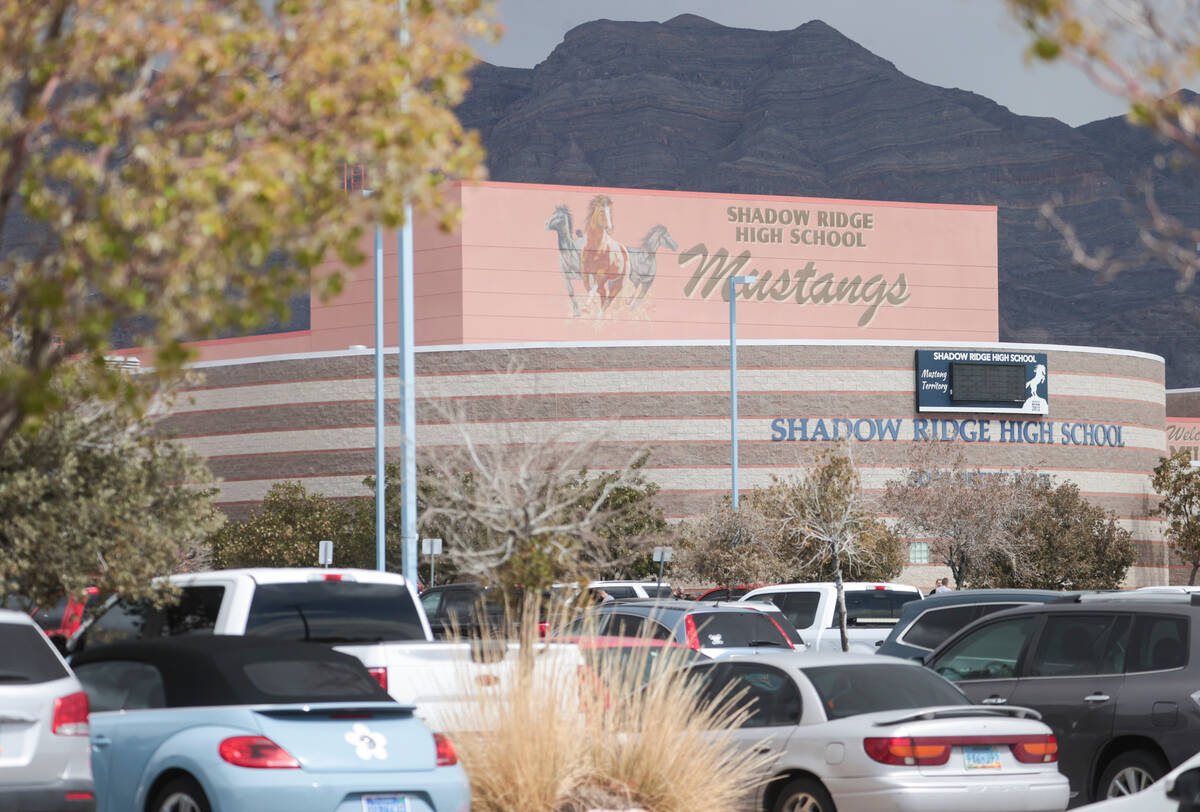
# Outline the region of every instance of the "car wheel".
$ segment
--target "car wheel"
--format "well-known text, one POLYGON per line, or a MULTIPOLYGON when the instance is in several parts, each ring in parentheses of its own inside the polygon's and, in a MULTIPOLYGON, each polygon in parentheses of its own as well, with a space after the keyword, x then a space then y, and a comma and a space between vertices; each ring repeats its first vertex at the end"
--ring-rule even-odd
POLYGON ((1119 754, 1105 769, 1101 777, 1098 794, 1105 798, 1115 798, 1134 794, 1142 791, 1161 778, 1167 771, 1167 767, 1157 755, 1145 750, 1135 750, 1119 754))
POLYGON ((211 812, 211 808, 202 789, 196 781, 190 777, 181 777, 172 780, 165 784, 156 795, 150 807, 150 812, 211 812))
POLYGON ((836 812, 836 808, 829 794, 819 781, 808 778, 798 778, 786 784, 777 797, 772 812, 836 812))

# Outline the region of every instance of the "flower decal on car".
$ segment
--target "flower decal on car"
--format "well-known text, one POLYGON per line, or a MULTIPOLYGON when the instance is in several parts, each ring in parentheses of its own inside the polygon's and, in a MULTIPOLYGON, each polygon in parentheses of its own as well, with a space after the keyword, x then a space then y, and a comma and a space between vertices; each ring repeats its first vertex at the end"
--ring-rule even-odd
POLYGON ((350 745, 356 748, 356 754, 360 759, 368 761, 373 758, 383 760, 387 758, 386 744, 388 739, 381 733, 371 731, 366 725, 356 722, 350 732, 346 733, 344 738, 350 745))

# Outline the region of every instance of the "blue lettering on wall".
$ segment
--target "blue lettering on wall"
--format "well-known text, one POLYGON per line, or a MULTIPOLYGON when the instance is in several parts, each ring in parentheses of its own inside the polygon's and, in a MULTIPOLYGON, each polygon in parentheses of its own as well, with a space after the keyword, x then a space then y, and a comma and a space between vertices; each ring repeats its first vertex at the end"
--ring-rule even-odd
MULTIPOLYGON (((852 439, 862 442, 891 440, 899 442, 903 418, 813 418, 777 417, 770 420, 770 437, 773 442, 788 441, 832 441, 852 439)), ((971 443, 989 443, 993 441, 992 419, 911 418, 912 441, 938 440, 947 442, 958 440, 971 443)), ((1057 443, 1065 445, 1124 448, 1123 426, 1115 424, 1099 424, 1067 421, 1058 424, 1057 443)), ((1056 423, 1048 420, 998 419, 999 434, 995 441, 1003 443, 1054 444, 1056 423)))

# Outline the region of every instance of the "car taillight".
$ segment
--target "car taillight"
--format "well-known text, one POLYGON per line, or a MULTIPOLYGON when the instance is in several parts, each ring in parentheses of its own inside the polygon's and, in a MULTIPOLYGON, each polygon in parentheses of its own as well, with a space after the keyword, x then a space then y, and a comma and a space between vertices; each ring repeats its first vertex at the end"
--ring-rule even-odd
POLYGON ((445 766, 452 766, 458 763, 457 755, 454 746, 448 737, 440 733, 435 733, 434 738, 436 753, 436 765, 440 767, 445 766))
POLYGON ((1042 736, 1031 736, 1021 737, 1011 745, 1014 757, 1021 763, 1048 763, 1057 761, 1058 744, 1054 735, 1049 734, 1042 736))
POLYGON ((899 765, 940 765, 948 762, 952 746, 947 741, 904 737, 893 738, 868 738, 864 740, 864 749, 869 757, 880 763, 899 765))
POLYGON ((54 703, 52 721, 52 732, 57 735, 70 736, 86 736, 90 734, 89 719, 89 707, 87 695, 83 692, 78 692, 62 697, 56 698, 54 703))
POLYGON ((767 618, 771 621, 785 641, 794 652, 795 647, 790 638, 777 621, 769 614, 767 614, 767 618))
POLYGON ((75 792, 68 792, 64 794, 64 800, 68 802, 95 802, 95 796, 93 793, 84 791, 77 791, 75 792))
POLYGON ((375 679, 384 691, 388 691, 388 673, 386 667, 371 667, 367 669, 369 674, 375 679))
POLYGON ((685 632, 688 647, 694 650, 699 650, 701 647, 695 620, 693 615, 687 615, 685 618, 685 632))
POLYGON ((538 622, 538 638, 544 638, 547 636, 549 629, 549 622, 538 622))
POLYGON ((220 757, 225 761, 236 766, 263 769, 273 769, 278 768, 291 769, 300 768, 299 762, 282 748, 266 737, 258 736, 238 736, 223 740, 220 744, 218 750, 220 757))

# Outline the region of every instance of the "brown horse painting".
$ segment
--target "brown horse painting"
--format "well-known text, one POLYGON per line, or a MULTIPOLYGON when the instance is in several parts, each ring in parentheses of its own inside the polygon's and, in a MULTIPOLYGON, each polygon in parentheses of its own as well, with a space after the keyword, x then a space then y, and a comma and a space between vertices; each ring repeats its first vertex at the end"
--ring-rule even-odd
POLYGON ((599 194, 590 201, 586 223, 585 244, 582 253, 581 270, 584 282, 589 291, 596 291, 601 297, 601 314, 618 294, 630 269, 630 258, 628 249, 613 237, 612 199, 599 194))

